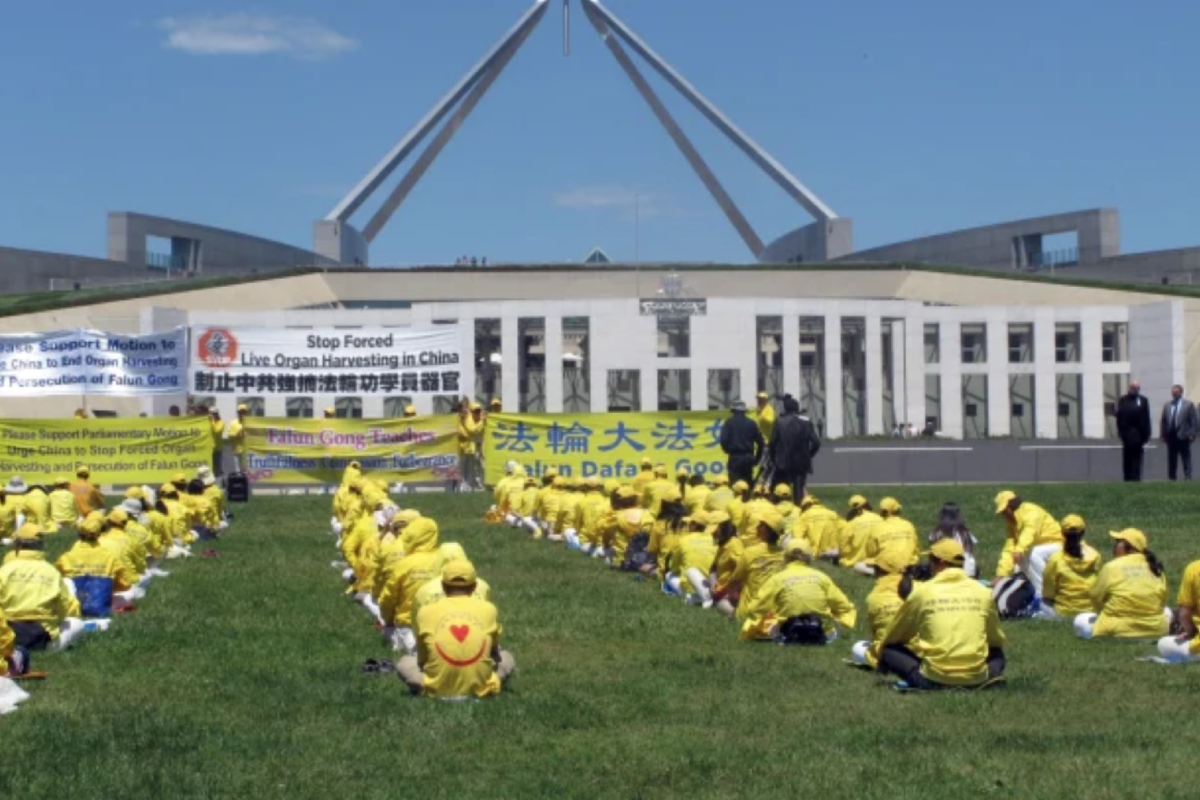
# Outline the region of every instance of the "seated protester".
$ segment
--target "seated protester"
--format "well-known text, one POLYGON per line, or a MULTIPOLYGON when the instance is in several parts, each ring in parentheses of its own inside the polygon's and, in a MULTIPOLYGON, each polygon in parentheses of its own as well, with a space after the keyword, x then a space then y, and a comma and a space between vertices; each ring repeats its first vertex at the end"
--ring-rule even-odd
MULTIPOLYGON (((149 519, 145 516, 142 501, 139 496, 127 497, 114 510, 124 511, 128 518, 123 530, 133 541, 139 553, 144 554, 145 566, 142 572, 144 578, 166 576, 166 573, 152 566, 157 557, 158 542, 148 527, 149 519)), ((140 495, 141 491, 140 487, 131 487, 130 491, 140 495)))
POLYGON ((687 488, 684 494, 684 503, 688 510, 688 515, 693 517, 704 511, 708 497, 711 493, 711 489, 706 484, 702 473, 697 472, 689 476, 687 483, 687 488))
POLYGON ((197 478, 203 486, 203 496, 211 503, 218 521, 218 528, 222 530, 227 527, 226 516, 226 500, 225 495, 212 472, 208 466, 202 465, 197 469, 197 478))
POLYGON ((15 557, 0 568, 0 610, 15 635, 16 645, 31 650, 66 649, 75 638, 85 632, 85 625, 79 618, 80 608, 65 579, 46 559, 38 526, 28 523, 15 533, 15 557))
POLYGON ((964 547, 964 571, 969 577, 976 578, 978 574, 974 550, 976 539, 970 531, 960 508, 955 502, 947 502, 940 509, 936 525, 929 535, 930 544, 945 538, 951 538, 957 541, 964 547))
POLYGON ((910 565, 916 565, 920 558, 920 544, 915 528, 910 522, 901 517, 902 507, 898 501, 890 497, 886 497, 881 502, 882 522, 871 530, 864 551, 867 559, 878 561, 881 557, 905 561, 910 565))
POLYGON ((703 509, 708 512, 727 512, 729 504, 736 498, 729 484, 729 478, 725 475, 717 475, 712 482, 712 489, 705 498, 703 509))
POLYGON ((17 524, 20 511, 20 500, 15 498, 9 498, 3 487, 0 485, 0 539, 7 543, 11 541, 16 531, 21 526, 17 524))
POLYGON ((377 507, 369 507, 369 513, 361 514, 343 533, 340 543, 340 548, 347 567, 343 574, 344 579, 352 586, 347 593, 366 591, 373 576, 369 573, 374 569, 373 555, 365 552, 369 540, 378 540, 380 529, 378 520, 388 502, 380 499, 377 507), (372 559, 369 565, 367 559, 372 559))
POLYGON ((373 514, 373 526, 368 537, 362 542, 357 552, 357 562, 352 589, 355 601, 362 605, 375 620, 382 625, 382 621, 378 604, 374 594, 376 574, 383 537, 388 535, 392 521, 399 512, 399 508, 389 500, 383 500, 381 506, 373 514))
POLYGON ((882 517, 875 513, 866 497, 855 494, 849 500, 845 520, 839 539, 839 564, 844 567, 852 568, 865 573, 869 567, 863 563, 866 559, 866 545, 872 531, 883 522, 882 517))
POLYGON ((215 505, 206 493, 206 488, 201 479, 193 479, 187 483, 185 488, 179 491, 186 491, 186 495, 181 495, 181 499, 188 509, 191 528, 202 540, 217 538, 222 520, 215 505))
POLYGON ((513 504, 513 514, 515 521, 509 523, 513 527, 524 527, 532 531, 536 530, 537 526, 534 516, 538 494, 538 484, 536 479, 528 475, 524 480, 523 487, 514 497, 513 504))
POLYGON ((686 508, 676 487, 671 486, 658 497, 660 511, 650 528, 647 552, 653 560, 646 562, 639 571, 646 575, 657 574, 662 582, 666 593, 674 593, 666 580, 669 558, 680 536, 686 532, 689 520, 686 515, 686 508))
POLYGON ((435 520, 423 517, 409 524, 404 532, 407 553, 396 564, 392 574, 382 588, 379 598, 380 615, 385 626, 384 635, 392 644, 393 649, 411 654, 415 653, 417 643, 413 628, 412 604, 417 592, 429 580, 437 576, 432 567, 437 558, 437 551, 439 530, 435 520))
POLYGON ((171 522, 173 537, 178 543, 185 546, 197 540, 196 534, 192 530, 189 510, 182 502, 178 491, 173 483, 164 483, 158 490, 158 499, 166 510, 168 518, 171 522))
POLYGON ((1060 522, 1064 538, 1063 549, 1050 557, 1043 574, 1043 594, 1041 607, 1033 614, 1036 618, 1055 621, 1074 620, 1078 615, 1090 612, 1092 608, 1090 593, 1100 571, 1102 559, 1098 552, 1083 542, 1085 531, 1085 521, 1078 515, 1069 515, 1060 522))
POLYGON ((630 486, 635 493, 636 497, 640 500, 647 485, 655 479, 654 464, 652 460, 648 458, 642 458, 640 462, 640 468, 638 473, 630 482, 630 486))
POLYGON ((749 497, 749 485, 744 481, 739 480, 732 485, 733 498, 724 509, 729 516, 744 544, 754 543, 754 532, 753 528, 743 537, 743 521, 745 505, 749 497))
POLYGON ((600 520, 612 509, 607 494, 604 490, 604 484, 597 475, 585 479, 585 492, 578 509, 576 524, 579 549, 587 556, 603 549, 599 529, 600 520))
MULTIPOLYGON (((754 545, 759 541, 758 532, 758 521, 762 514, 768 511, 776 512, 774 505, 765 496, 756 493, 751 489, 747 488, 744 493, 750 498, 735 506, 730 506, 736 510, 730 514, 738 528, 738 535, 747 547, 754 545)), ((785 534, 790 531, 784 529, 785 534)))
POLYGON ((710 523, 711 515, 705 512, 688 517, 689 522, 686 531, 677 538, 668 560, 667 582, 674 594, 683 595, 688 605, 700 605, 706 608, 712 607, 713 599, 710 583, 710 577, 718 549, 713 537, 713 527, 710 523))
POLYGON ((62 526, 74 524, 78 518, 75 498, 70 489, 70 480, 65 476, 59 476, 54 479, 54 484, 48 496, 51 520, 60 527, 62 526))
POLYGON ((931 579, 914 587, 883 636, 879 660, 879 671, 896 675, 911 689, 979 686, 999 677, 1005 669, 1005 638, 1000 628, 998 612, 989 590, 963 573, 964 550, 955 539, 943 539, 932 546, 930 555, 931 579))
MULTIPOLYGON (((442 543, 438 548, 437 558, 434 562, 435 577, 426 582, 417 592, 413 601, 413 620, 419 619, 421 609, 430 604, 444 598, 445 594, 440 577, 446 565, 456 561, 470 562, 462 546, 455 542, 442 543)), ((484 579, 477 577, 475 590, 471 596, 484 601, 491 602, 491 590, 489 585, 484 579)), ((419 629, 415 631, 419 641, 420 633, 419 629)))
POLYGON ((1196 617, 1200 609, 1200 561, 1192 561, 1185 569, 1181 582, 1177 600, 1178 606, 1176 615, 1180 628, 1180 634, 1162 637, 1158 643, 1159 657, 1173 663, 1186 663, 1200 661, 1200 640, 1196 617))
POLYGON ((827 644, 838 637, 838 626, 850 629, 857 623, 857 613, 854 605, 827 575, 811 566, 814 554, 807 539, 794 536, 784 549, 784 566, 763 584, 750 607, 740 633, 741 640, 774 640, 784 644, 827 644))
POLYGON ((678 490, 676 483, 668 477, 668 471, 666 465, 661 463, 654 466, 654 478, 643 488, 640 498, 641 506, 657 518, 660 508, 662 495, 670 490, 678 490))
POLYGON ((340 536, 345 528, 349 526, 361 513, 361 483, 357 483, 362 477, 359 461, 351 461, 344 471, 341 482, 333 497, 332 505, 333 517, 331 523, 331 528, 334 535, 340 536))
POLYGON ((448 563, 440 576, 445 597, 422 607, 416 624, 420 634, 415 657, 411 654, 399 660, 396 671, 413 693, 438 698, 481 698, 499 693, 515 666, 512 655, 500 649, 499 642, 502 631, 496 607, 489 602, 474 596, 478 581, 474 567, 468 562, 459 560, 448 563))
POLYGON ((676 472, 676 487, 679 491, 681 497, 686 505, 687 494, 688 494, 691 475, 690 469, 686 467, 679 467, 676 472))
POLYGON ((1002 491, 995 498, 995 514, 1005 518, 1007 532, 1006 541, 998 564, 993 584, 1019 571, 1027 577, 1039 598, 1043 593, 1043 575, 1045 567, 1051 555, 1061 549, 1063 538, 1060 526, 1053 516, 1039 506, 1024 500, 1011 491, 1002 491))
POLYGON ((106 507, 104 498, 97 487, 90 482, 90 469, 84 465, 79 465, 76 469, 76 479, 70 485, 70 489, 75 499, 77 518, 83 518, 93 511, 104 511, 106 507))
POLYGON ((1164 637, 1169 631, 1171 614, 1165 607, 1167 584, 1163 566, 1149 549, 1146 535, 1139 530, 1131 528, 1109 534, 1115 541, 1112 561, 1102 567, 1090 591, 1092 606, 1096 613, 1082 613, 1075 618, 1074 628, 1077 635, 1086 639, 1106 637, 1136 639, 1164 637))
POLYGON ((742 587, 738 574, 745 549, 743 542, 736 536, 736 529, 727 512, 721 511, 709 512, 709 532, 717 549, 713 567, 713 573, 710 583, 712 590, 712 597, 718 611, 728 618, 734 618, 740 599, 742 587))
POLYGON ((13 476, 3 488, 8 503, 14 509, 15 519, 14 530, 18 529, 26 522, 30 521, 26 512, 26 495, 28 491, 28 487, 20 476, 13 476))
POLYGON ((160 492, 156 492, 149 486, 142 486, 143 496, 153 506, 147 513, 150 529, 156 540, 156 548, 162 549, 167 558, 171 558, 190 553, 182 539, 178 538, 176 519, 171 516, 171 510, 161 496, 160 492))
POLYGON ((29 486, 24 498, 23 509, 26 522, 32 522, 40 527, 44 534, 52 534, 58 531, 59 525, 51 518, 49 499, 43 487, 37 484, 29 486))
POLYGON ((624 568, 629 557, 631 545, 640 546, 643 551, 648 539, 648 532, 653 520, 649 512, 639 506, 637 494, 631 486, 621 486, 615 493, 611 510, 600 523, 601 539, 611 567, 618 569, 624 568))
POLYGON ((737 611, 738 618, 743 621, 749 618, 752 608, 756 607, 759 593, 769 578, 783 568, 783 550, 780 542, 784 533, 782 516, 772 506, 755 516, 758 541, 746 547, 741 556, 736 577, 742 588, 737 611))
POLYGON ((579 549, 579 543, 578 530, 576 525, 579 509, 584 496, 583 492, 584 488, 582 478, 571 478, 566 480, 566 485, 562 494, 554 529, 561 534, 563 538, 572 549, 579 549))
POLYGON ((137 585, 136 576, 109 550, 98 542, 104 527, 104 517, 97 511, 78 524, 78 541, 57 559, 54 566, 71 583, 72 593, 80 604, 82 617, 107 617, 113 608, 118 609, 132 605, 134 601, 144 596, 144 591, 137 585))
POLYGON ((16 638, 12 628, 8 624, 2 609, 0 609, 0 678, 11 676, 20 676, 28 670, 28 664, 24 652, 17 647, 16 638))
POLYGON ((421 513, 413 509, 406 509, 395 513, 385 528, 380 529, 380 538, 373 575, 374 575, 371 593, 377 604, 384 588, 395 576, 396 567, 406 554, 408 543, 405 537, 405 532, 410 524, 421 518, 421 513))
POLYGON ((820 558, 837 562, 840 552, 840 537, 844 523, 835 511, 822 505, 815 495, 807 494, 800 503, 800 513, 794 528, 790 529, 792 537, 807 541, 811 550, 820 558))
POLYGON ((127 570, 136 584, 144 587, 143 575, 146 568, 146 553, 125 530, 129 520, 127 512, 120 508, 114 508, 105 516, 105 528, 98 541, 104 548, 109 550, 127 570))
POLYGON ((793 501, 793 492, 791 487, 786 484, 778 484, 771 493, 770 498, 776 508, 784 518, 784 526, 786 531, 794 531, 802 510, 793 501))
POLYGON ((526 474, 524 468, 515 461, 508 461, 505 468, 506 477, 497 483, 494 492, 494 500, 496 512, 503 520, 511 526, 517 522, 516 507, 518 498, 525 486, 526 474))
POLYGON ((557 517, 560 493, 565 480, 560 480, 557 471, 551 468, 542 475, 542 485, 538 492, 532 517, 533 527, 528 526, 533 539, 540 539, 552 532, 553 524, 557 517))
POLYGON ((881 559, 868 562, 876 577, 874 585, 866 600, 867 618, 871 636, 870 640, 859 641, 852 647, 851 659, 857 664, 876 668, 883 643, 883 637, 914 585, 913 580, 907 573, 910 569, 909 565, 894 553, 885 555, 881 559))

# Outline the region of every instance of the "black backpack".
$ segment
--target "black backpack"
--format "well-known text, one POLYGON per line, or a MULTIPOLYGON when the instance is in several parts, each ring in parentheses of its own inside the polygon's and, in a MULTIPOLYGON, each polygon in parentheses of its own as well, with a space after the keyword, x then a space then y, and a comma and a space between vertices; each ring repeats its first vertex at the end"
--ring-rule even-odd
POLYGON ((624 560, 620 567, 622 571, 628 571, 639 572, 643 566, 656 564, 655 559, 648 551, 648 546, 650 537, 648 533, 638 533, 631 538, 627 547, 624 560))
POLYGON ((1018 574, 1002 579, 993 589, 993 598, 996 604, 999 615, 1002 619, 1017 619, 1031 616, 1037 609, 1037 598, 1032 584, 1024 575, 1018 574))
POLYGON ((802 614, 788 619, 781 623, 776 634, 776 640, 781 644, 794 645, 817 645, 824 646, 828 641, 820 617, 814 614, 802 614))

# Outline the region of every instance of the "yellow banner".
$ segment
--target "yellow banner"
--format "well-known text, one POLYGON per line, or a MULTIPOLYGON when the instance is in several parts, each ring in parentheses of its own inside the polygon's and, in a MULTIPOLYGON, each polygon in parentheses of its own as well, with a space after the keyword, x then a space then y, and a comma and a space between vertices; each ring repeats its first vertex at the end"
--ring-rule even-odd
POLYGON ((728 414, 724 412, 623 412, 591 414, 489 414, 485 436, 486 480, 492 485, 503 476, 504 464, 510 460, 521 463, 531 475, 540 475, 552 466, 566 476, 630 479, 637 474, 640 461, 645 458, 666 464, 673 475, 679 467, 707 474, 725 473, 726 458, 719 446, 720 429, 728 414))
POLYGON ((457 441, 457 417, 452 414, 402 419, 324 419, 246 418, 247 475, 252 482, 290 484, 316 483, 337 484, 350 461, 359 461, 364 473, 393 482, 434 482, 454 480, 458 477, 457 441))
POLYGON ((89 466, 92 481, 100 484, 163 483, 180 471, 192 477, 199 466, 212 463, 213 440, 210 420, 205 417, 96 419, 0 419, 0 476, 20 475, 28 484, 43 484, 60 475, 73 477, 76 466, 89 466))

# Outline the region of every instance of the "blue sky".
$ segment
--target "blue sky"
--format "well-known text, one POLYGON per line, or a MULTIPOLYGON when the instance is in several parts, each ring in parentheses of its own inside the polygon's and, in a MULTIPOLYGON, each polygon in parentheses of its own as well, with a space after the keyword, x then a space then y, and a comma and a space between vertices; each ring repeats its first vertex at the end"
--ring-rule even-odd
MULTIPOLYGON (((1080 208, 1120 208, 1125 252, 1200 244, 1200 106, 1198 102, 1200 3, 1111 0, 997 3, 770 0, 608 0, 607 5, 841 215, 854 217, 858 248, 979 224, 1080 208)), ((0 245, 103 256, 107 210, 131 210, 177 217, 310 247, 312 221, 321 217, 529 6, 524 0, 401 0, 378 2, 136 0, 120 3, 11 3, 0 31, 0 245)), ((541 26, 371 249, 374 265, 445 263, 462 254, 488 255, 493 262, 579 260, 595 244, 620 260, 634 258, 634 196, 641 197, 640 249, 643 260, 747 261, 749 254, 577 9, 572 9, 572 54, 562 57, 560 2, 553 0, 541 26)), ((655 78, 671 107, 765 241, 809 220, 803 211, 655 78)))

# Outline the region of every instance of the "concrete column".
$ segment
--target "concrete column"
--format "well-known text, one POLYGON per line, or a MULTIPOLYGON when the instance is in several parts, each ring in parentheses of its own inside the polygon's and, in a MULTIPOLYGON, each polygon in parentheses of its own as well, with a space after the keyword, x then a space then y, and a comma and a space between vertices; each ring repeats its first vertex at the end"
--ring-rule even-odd
POLYGON ((1035 418, 1037 438, 1057 439, 1058 433, 1056 364, 1055 359, 1055 321, 1053 308, 1040 307, 1035 310, 1034 333, 1035 418))
POLYGON ((1151 404, 1153 422, 1157 428, 1157 417, 1162 406, 1170 397, 1171 386, 1178 383, 1187 389, 1185 377, 1183 308, 1180 301, 1168 301, 1131 307, 1129 311, 1130 361, 1131 379, 1141 381, 1143 394, 1151 404))
POLYGON ((1095 308, 1084 309, 1080 324, 1081 365, 1083 369, 1081 380, 1081 426, 1083 438, 1105 438, 1105 411, 1103 399, 1103 382, 1102 323, 1100 310, 1095 308))
MULTIPOLYGON (((459 317, 456 326, 459 338, 460 362, 460 383, 458 392, 443 392, 447 394, 465 395, 476 400, 475 332, 475 317, 459 317)), ((364 400, 364 416, 367 416, 367 406, 364 400)), ((381 415, 381 410, 376 416, 381 415)))
POLYGON ((789 304, 785 304, 785 312, 782 316, 782 347, 783 369, 783 386, 785 392, 800 400, 801 380, 799 346, 799 316, 789 304))
POLYGON ((925 389, 925 379, 926 373, 924 355, 924 318, 915 314, 909 314, 904 323, 904 359, 905 365, 904 382, 901 388, 905 396, 906 421, 915 425, 919 431, 924 428, 926 412, 925 389))
POLYGON ((867 435, 880 435, 884 433, 883 424, 883 393, 882 320, 877 312, 869 311, 865 318, 865 363, 866 407, 865 422, 867 435))
POLYGON ((826 420, 826 436, 834 440, 844 435, 844 400, 841 349, 842 327, 840 313, 825 313, 825 350, 826 420))
POLYGON ((505 312, 501 318, 501 361, 502 373, 501 378, 503 411, 516 412, 519 408, 519 364, 518 360, 519 338, 519 315, 514 312, 505 312))
POLYGON ((563 409, 563 340, 561 316, 548 316, 544 317, 546 380, 545 388, 546 396, 546 411, 550 413, 561 413, 563 409))
POLYGON ((988 436, 1008 436, 1011 432, 1011 413, 1009 397, 1009 371, 1007 337, 1007 316, 1004 308, 990 308, 985 311, 987 348, 988 436))
POLYGON ((891 319, 890 323, 891 329, 890 354, 892 366, 892 397, 893 407, 897 424, 905 426, 910 422, 917 424, 915 420, 910 419, 907 408, 906 375, 907 368, 906 361, 906 336, 907 324, 903 319, 891 319))
POLYGON ((962 370, 961 323, 957 320, 948 320, 943 318, 939 323, 940 372, 941 378, 940 390, 942 417, 941 424, 942 432, 952 438, 963 438, 962 370))

